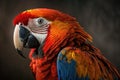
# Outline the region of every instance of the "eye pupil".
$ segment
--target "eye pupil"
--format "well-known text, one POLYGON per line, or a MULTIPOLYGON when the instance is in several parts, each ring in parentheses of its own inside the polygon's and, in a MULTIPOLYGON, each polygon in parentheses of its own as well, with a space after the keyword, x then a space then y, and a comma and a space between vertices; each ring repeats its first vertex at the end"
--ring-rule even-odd
POLYGON ((44 20, 43 19, 39 19, 38 22, 40 24, 42 24, 44 20))

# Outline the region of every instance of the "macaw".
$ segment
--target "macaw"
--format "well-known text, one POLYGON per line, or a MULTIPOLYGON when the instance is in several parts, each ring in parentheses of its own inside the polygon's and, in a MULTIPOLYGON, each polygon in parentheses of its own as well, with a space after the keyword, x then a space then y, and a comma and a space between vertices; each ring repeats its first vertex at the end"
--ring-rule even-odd
POLYGON ((13 35, 14 45, 18 53, 23 57, 25 57, 22 52, 23 48, 29 48, 30 50, 29 57, 31 61, 30 66, 35 78, 35 80, 120 80, 120 74, 114 65, 113 65, 102 55, 100 50, 92 45, 92 39, 91 35, 86 32, 80 25, 75 18, 69 15, 64 13, 57 10, 44 8, 38 8, 36 9, 32 9, 24 11, 16 16, 13 21, 13 23, 15 27, 13 35))

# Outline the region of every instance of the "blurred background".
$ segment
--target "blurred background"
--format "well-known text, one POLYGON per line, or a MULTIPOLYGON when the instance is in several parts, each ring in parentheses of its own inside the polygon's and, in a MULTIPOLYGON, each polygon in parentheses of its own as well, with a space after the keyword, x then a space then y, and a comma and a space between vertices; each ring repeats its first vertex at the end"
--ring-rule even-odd
POLYGON ((33 76, 30 70, 29 65, 30 60, 27 58, 28 59, 24 59, 17 54, 14 48, 13 41, 13 35, 14 27, 12 23, 13 18, 19 13, 23 11, 28 9, 42 7, 56 9, 75 17, 81 25, 82 26, 83 26, 86 31, 93 36, 93 44, 100 49, 104 56, 110 61, 120 70, 120 3, 115 0, 1 0, 0 3, 0 80, 34 80, 33 76))

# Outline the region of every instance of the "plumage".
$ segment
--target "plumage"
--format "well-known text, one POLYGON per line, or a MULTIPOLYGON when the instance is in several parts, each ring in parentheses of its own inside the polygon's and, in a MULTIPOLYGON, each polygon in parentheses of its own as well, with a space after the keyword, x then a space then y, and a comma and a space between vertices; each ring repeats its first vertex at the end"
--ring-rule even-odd
POLYGON ((71 47, 67 47, 65 48, 61 51, 60 52, 58 55, 57 62, 57 66, 59 78, 59 80, 83 80, 81 79, 86 80, 119 80, 119 74, 113 66, 107 59, 106 61, 106 58, 101 55, 100 54, 99 50, 93 47, 94 50, 93 51, 87 50, 88 51, 84 50, 86 51, 79 49, 81 48, 71 47))
POLYGON ((43 17, 49 19, 47 20, 52 20, 52 21, 56 20, 67 21, 75 21, 75 18, 72 17, 66 14, 64 14, 56 10, 44 8, 37 8, 39 9, 35 9, 27 10, 21 13, 14 18, 13 23, 14 25, 19 23, 20 22, 24 23, 24 25, 27 25, 28 24, 28 20, 31 18, 43 17))
MULTIPOLYGON (((29 39, 30 42, 29 37, 29 35, 32 35, 37 39, 39 43, 37 46, 33 47, 33 45, 29 46, 31 50, 29 54, 29 58, 31 59, 30 67, 34 75, 36 80, 84 80, 119 80, 120 78, 120 74, 116 68, 101 54, 100 50, 96 48, 91 44, 92 40, 92 37, 86 32, 84 30, 76 20, 75 18, 63 13, 56 10, 44 8, 37 8, 39 9, 35 9, 27 10, 19 14, 14 18, 13 23, 15 25, 19 24, 18 26, 23 25, 21 26, 25 26, 26 30, 30 33, 27 38, 26 36, 25 39, 24 44, 26 44, 29 39), (47 21, 46 24, 37 23, 37 20, 41 19, 47 21), (40 25, 42 26, 38 26, 38 24, 40 25)), ((21 49, 18 44, 15 48, 21 49)), ((16 35, 17 37, 20 35, 16 35)), ((31 42, 31 44, 35 44, 33 43, 31 42)))

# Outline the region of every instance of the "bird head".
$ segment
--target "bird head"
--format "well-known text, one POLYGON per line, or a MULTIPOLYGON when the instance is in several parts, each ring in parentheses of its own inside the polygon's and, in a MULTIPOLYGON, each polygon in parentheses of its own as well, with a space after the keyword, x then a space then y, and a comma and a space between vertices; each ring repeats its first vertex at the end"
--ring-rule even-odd
POLYGON ((40 8, 36 9, 32 9, 24 11, 16 16, 13 21, 13 23, 15 27, 13 36, 14 44, 15 47, 19 54, 24 57, 22 51, 23 48, 29 48, 33 51, 31 52, 34 53, 38 56, 40 57, 47 56, 51 56, 51 54, 57 54, 59 50, 65 47, 65 46, 69 46, 80 45, 82 42, 87 41, 92 41, 92 37, 83 30, 83 29, 76 20, 75 18, 61 12, 56 10, 43 8, 40 8))

